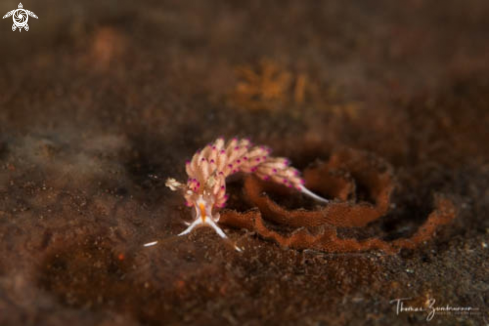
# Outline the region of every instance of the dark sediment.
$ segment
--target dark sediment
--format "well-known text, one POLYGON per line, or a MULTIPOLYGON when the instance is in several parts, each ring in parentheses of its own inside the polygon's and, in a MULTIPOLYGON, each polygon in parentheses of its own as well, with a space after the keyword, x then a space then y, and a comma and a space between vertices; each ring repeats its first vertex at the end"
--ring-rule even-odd
MULTIPOLYGON (((11 32, 11 18, 1 21, 0 78, 0 325, 124 325, 197 324, 297 324, 400 325, 424 322, 425 313, 396 313, 391 300, 408 297, 412 306, 422 306, 432 297, 437 303, 486 309, 489 298, 489 150, 489 83, 488 2, 482 0, 433 2, 423 1, 371 1, 341 2, 325 1, 227 2, 223 1, 111 2, 84 1, 77 4, 58 1, 25 3, 23 7, 36 13, 40 19, 29 18, 29 32, 11 32), (372 154, 391 164, 397 178, 387 214, 358 230, 338 230, 338 237, 363 240, 374 237, 386 242, 412 237, 433 212, 436 195, 448 197, 458 212, 455 219, 440 228, 428 242, 390 255, 378 249, 359 253, 287 249, 252 232, 226 227, 227 234, 246 250, 242 255, 234 251, 207 228, 183 238, 173 238, 191 216, 181 197, 163 186, 167 176, 185 180, 184 163, 195 151, 219 136, 249 136, 255 143, 270 146, 276 155, 287 156, 300 170, 328 161, 337 148, 351 148, 372 154), (144 248, 141 244, 159 239, 158 246, 144 248), (271 75, 254 84, 253 76, 271 75)), ((230 208, 243 212, 252 208, 238 179, 230 188, 230 208)), ((435 316, 445 325, 488 323, 487 311, 469 316, 435 316)), ((314 203, 274 193, 272 199, 289 208, 314 208, 314 203)), ((355 197, 368 202, 372 200, 359 181, 355 197)), ((1 3, 4 14, 13 9, 12 4, 1 3)))

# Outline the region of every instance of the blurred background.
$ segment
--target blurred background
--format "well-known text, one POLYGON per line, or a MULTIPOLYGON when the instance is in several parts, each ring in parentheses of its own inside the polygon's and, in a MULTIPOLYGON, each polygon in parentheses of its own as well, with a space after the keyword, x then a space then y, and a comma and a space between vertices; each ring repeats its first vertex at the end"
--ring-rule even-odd
MULTIPOLYGON (((423 315, 397 315, 388 300, 398 297, 415 297, 421 303, 430 296, 453 305, 487 306, 489 288, 487 275, 489 220, 489 152, 487 147, 489 124, 489 2, 484 0, 330 1, 45 1, 22 1, 23 7, 35 13, 39 19, 28 17, 29 31, 12 31, 12 16, 0 21, 0 319, 1 325, 127 325, 173 323, 278 324, 400 324, 421 322, 423 315), (237 229, 229 233, 243 240, 248 250, 242 257, 229 250, 209 231, 143 252, 141 244, 178 233, 189 212, 182 207, 183 200, 163 186, 167 176, 185 179, 184 162, 198 149, 220 136, 250 136, 256 143, 270 146, 277 155, 290 157, 294 165, 302 169, 314 161, 327 159, 334 149, 342 146, 367 151, 393 164, 399 184, 391 214, 373 228, 380 237, 411 234, 428 216, 436 193, 447 194, 457 205, 458 217, 439 239, 422 249, 391 257, 372 255, 334 256, 288 250, 237 229)), ((18 8, 18 1, 1 1, 1 15, 18 8)), ((447 316, 446 323, 455 325, 458 319, 447 316)))

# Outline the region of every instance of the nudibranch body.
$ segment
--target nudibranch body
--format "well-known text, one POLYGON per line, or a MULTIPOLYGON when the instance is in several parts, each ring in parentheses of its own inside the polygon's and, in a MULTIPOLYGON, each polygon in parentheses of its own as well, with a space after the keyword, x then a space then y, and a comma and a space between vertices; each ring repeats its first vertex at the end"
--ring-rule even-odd
POLYGON ((269 180, 295 189, 319 201, 327 202, 327 200, 313 193, 304 187, 304 182, 300 175, 299 171, 289 165, 289 161, 285 158, 270 156, 270 149, 264 146, 255 146, 247 139, 240 139, 234 138, 226 144, 223 138, 218 138, 216 141, 195 154, 190 161, 186 161, 186 171, 189 178, 186 184, 181 183, 171 178, 167 179, 166 184, 172 191, 181 190, 186 200, 186 206, 194 208, 195 220, 189 224, 188 228, 178 235, 186 235, 197 227, 206 225, 212 227, 221 238, 227 239, 226 235, 217 224, 219 217, 218 210, 225 206, 228 196, 226 192, 226 177, 239 172, 254 174, 264 180, 269 180))

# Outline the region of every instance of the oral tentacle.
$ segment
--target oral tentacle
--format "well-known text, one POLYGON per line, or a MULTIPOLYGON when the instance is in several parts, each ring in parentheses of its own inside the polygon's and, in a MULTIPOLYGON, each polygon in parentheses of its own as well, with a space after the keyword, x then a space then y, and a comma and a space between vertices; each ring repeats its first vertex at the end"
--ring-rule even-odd
POLYGON ((232 241, 231 241, 220 227, 214 222, 213 218, 209 218, 211 219, 206 219, 206 224, 207 224, 214 229, 217 234, 223 239, 231 244, 234 248, 236 250, 239 252, 240 252, 244 251, 239 247, 232 241))
POLYGON ((178 235, 178 236, 182 236, 188 234, 193 231, 196 227, 202 225, 202 219, 198 218, 192 222, 188 227, 188 228, 179 234, 178 235))
MULTIPOLYGON (((220 237, 233 246, 233 248, 239 252, 244 251, 239 247, 232 241, 228 238, 224 231, 217 225, 216 221, 220 220, 219 219, 219 214, 215 217, 208 215, 199 216, 189 225, 187 229, 177 235, 182 236, 190 233, 197 227, 207 226, 212 228, 220 237)), ((144 245, 149 246, 156 244, 156 242, 149 244, 144 245)))
POLYGON ((213 218, 208 218, 207 220, 206 218, 205 224, 209 225, 210 227, 214 229, 217 234, 222 238, 224 239, 228 239, 228 238, 224 231, 214 222, 213 218))

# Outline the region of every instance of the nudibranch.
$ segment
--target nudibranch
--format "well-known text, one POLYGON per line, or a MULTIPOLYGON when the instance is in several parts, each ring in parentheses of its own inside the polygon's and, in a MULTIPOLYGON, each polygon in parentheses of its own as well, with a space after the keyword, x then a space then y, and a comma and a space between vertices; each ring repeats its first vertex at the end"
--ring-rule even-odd
MULTIPOLYGON (((240 172, 253 174, 262 179, 282 184, 295 189, 321 202, 327 203, 329 201, 317 195, 306 188, 298 170, 290 166, 289 159, 270 156, 271 150, 264 146, 253 146, 249 140, 234 138, 227 142, 221 137, 194 155, 191 160, 186 162, 187 184, 181 183, 172 178, 167 179, 166 184, 172 191, 181 190, 186 201, 186 206, 194 208, 194 221, 188 224, 188 228, 179 234, 179 236, 188 234, 197 227, 204 226, 210 226, 222 238, 227 239, 226 233, 216 224, 219 220, 219 209, 224 207, 228 198, 226 191, 226 178, 233 174, 240 172)), ((234 247, 240 251, 238 247, 234 247)))

